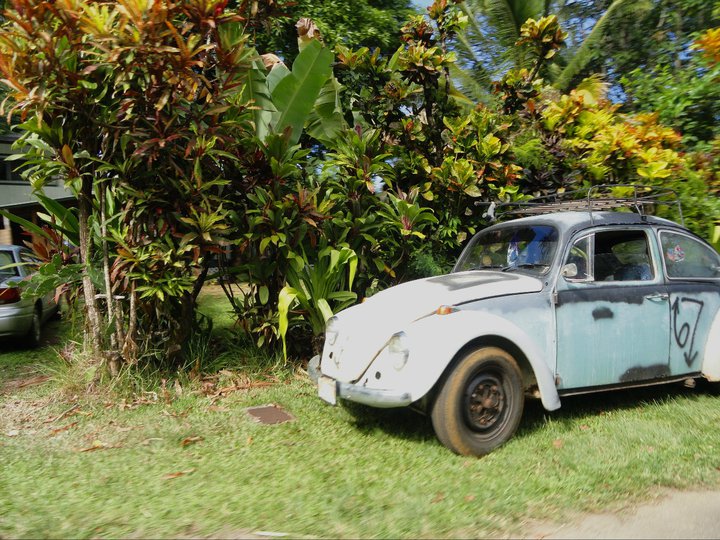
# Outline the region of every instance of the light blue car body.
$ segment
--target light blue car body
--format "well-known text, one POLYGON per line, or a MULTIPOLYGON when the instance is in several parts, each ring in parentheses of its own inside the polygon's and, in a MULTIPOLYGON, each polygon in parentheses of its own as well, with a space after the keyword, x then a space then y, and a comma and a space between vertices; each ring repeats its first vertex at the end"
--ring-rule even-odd
POLYGON ((705 377, 720 382, 720 255, 706 242, 672 221, 630 213, 606 212, 566 212, 519 219, 494 226, 481 233, 512 227, 532 226, 551 227, 557 232, 557 249, 546 271, 495 269, 463 270, 459 263, 451 274, 409 282, 393 287, 339 313, 330 322, 322 355, 314 358, 309 365, 310 376, 319 383, 320 396, 331 402, 338 398, 380 407, 416 406, 427 410, 442 380, 466 350, 486 345, 498 346, 511 354, 522 370, 525 393, 539 397, 547 410, 559 409, 563 395, 705 377), (601 253, 601 240, 638 239, 647 245, 642 264, 626 265, 616 275, 601 280, 601 261, 612 253, 601 253), (688 278, 683 265, 697 259, 702 265, 690 268, 688 278), (587 246, 585 259, 574 259, 580 246, 587 246), (588 266, 580 277, 572 259, 588 266))

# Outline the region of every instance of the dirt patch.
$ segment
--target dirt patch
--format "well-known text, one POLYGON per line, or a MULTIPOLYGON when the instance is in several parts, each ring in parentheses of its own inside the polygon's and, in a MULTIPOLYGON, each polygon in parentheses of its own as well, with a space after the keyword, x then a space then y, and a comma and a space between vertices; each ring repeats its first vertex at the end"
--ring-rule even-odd
POLYGON ((0 435, 12 437, 21 433, 28 434, 33 434, 42 429, 44 420, 49 416, 47 411, 49 406, 52 402, 51 398, 34 400, 12 399, 0 402, 0 435))
POLYGON ((565 524, 546 522, 527 523, 524 531, 519 533, 517 537, 536 539, 633 539, 651 538, 666 539, 681 538, 716 539, 720 537, 718 518, 720 514, 720 490, 696 491, 658 490, 653 501, 628 507, 616 513, 588 514, 579 516, 565 524))

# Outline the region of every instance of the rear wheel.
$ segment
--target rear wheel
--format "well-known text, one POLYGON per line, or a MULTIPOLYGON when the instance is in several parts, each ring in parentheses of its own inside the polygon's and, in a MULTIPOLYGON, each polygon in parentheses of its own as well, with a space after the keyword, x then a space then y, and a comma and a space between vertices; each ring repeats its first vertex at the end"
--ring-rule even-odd
POLYGON ((434 429, 440 441, 453 452, 463 455, 484 455, 506 442, 515 432, 521 419, 524 405, 524 398, 521 372, 513 357, 498 347, 485 347, 473 351, 464 356, 444 382, 432 409, 431 416, 434 429))
POLYGON ((26 336, 26 342, 29 347, 35 348, 39 346, 41 339, 41 324, 42 320, 40 307, 37 305, 33 311, 31 326, 26 336))

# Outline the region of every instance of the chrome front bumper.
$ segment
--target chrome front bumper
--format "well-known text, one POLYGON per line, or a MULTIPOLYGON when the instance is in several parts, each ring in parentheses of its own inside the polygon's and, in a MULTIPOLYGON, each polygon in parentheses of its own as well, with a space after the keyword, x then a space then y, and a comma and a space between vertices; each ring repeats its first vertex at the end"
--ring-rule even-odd
MULTIPOLYGON (((401 407, 410 405, 413 401, 409 393, 399 393, 394 391, 381 389, 374 389, 349 383, 334 380, 336 393, 339 398, 379 408, 386 408, 401 407)), ((321 377, 324 377, 321 372, 320 365, 320 357, 319 355, 312 358, 308 365, 308 375, 316 386, 321 377)))

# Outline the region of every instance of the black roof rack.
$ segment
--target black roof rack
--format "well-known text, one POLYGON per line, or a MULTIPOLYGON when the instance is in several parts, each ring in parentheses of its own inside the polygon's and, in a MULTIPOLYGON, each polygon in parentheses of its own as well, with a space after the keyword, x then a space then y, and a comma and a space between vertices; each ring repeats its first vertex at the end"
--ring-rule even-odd
POLYGON ((487 212, 483 215, 492 221, 503 215, 539 215, 548 213, 573 211, 590 213, 591 220, 593 212, 621 209, 629 209, 641 215, 651 215, 657 206, 677 207, 680 222, 684 225, 682 210, 679 198, 673 189, 654 186, 623 184, 604 184, 586 188, 533 198, 525 201, 505 202, 477 202, 476 205, 488 206, 487 212))

